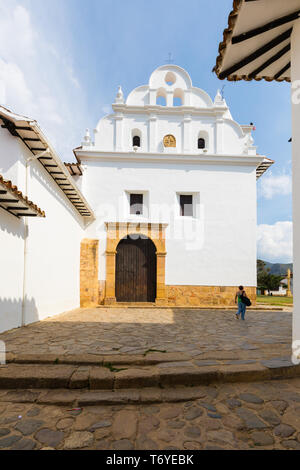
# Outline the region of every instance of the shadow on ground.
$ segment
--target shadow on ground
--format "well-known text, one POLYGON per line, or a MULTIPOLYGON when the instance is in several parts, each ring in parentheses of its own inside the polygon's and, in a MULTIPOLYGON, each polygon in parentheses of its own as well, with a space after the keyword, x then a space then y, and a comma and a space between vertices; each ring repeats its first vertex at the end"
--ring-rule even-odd
POLYGON ((145 353, 151 349, 160 351, 185 353, 192 357, 203 356, 230 356, 236 359, 253 359, 290 355, 292 336, 292 314, 284 312, 270 312, 248 311, 245 323, 236 319, 233 311, 165 309, 96 308, 94 309, 79 309, 56 316, 46 320, 0 334, 0 340, 5 342, 7 351, 16 354, 57 354, 58 356, 68 354, 97 354, 102 355, 127 354, 132 355, 145 353))

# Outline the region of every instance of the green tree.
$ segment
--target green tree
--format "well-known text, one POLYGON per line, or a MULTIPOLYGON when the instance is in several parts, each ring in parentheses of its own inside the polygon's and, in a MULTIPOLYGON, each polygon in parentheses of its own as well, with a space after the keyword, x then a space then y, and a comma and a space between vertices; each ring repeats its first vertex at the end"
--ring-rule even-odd
POLYGON ((266 266, 265 262, 261 260, 257 260, 257 272, 258 274, 262 272, 266 271, 266 266))
POLYGON ((266 269, 266 267, 265 263, 261 260, 257 260, 257 284, 260 289, 267 290, 276 291, 279 289, 280 283, 283 278, 282 276, 274 275, 270 273, 270 269, 266 269))

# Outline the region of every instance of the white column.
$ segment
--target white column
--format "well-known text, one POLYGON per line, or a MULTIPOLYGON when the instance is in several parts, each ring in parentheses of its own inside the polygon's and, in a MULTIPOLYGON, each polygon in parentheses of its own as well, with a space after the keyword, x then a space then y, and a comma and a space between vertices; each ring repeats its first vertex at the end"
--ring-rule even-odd
POLYGON ((216 120, 215 135, 215 141, 216 153, 218 154, 222 154, 223 152, 223 126, 224 122, 222 117, 221 116, 217 116, 216 120))
POLYGON ((157 89, 149 89, 149 105, 156 105, 157 89))
POLYGON ((189 153, 191 150, 191 116, 189 115, 185 115, 183 123, 183 146, 182 144, 183 152, 185 153, 189 153))
POLYGON ((121 113, 117 113, 115 117, 115 150, 118 151, 123 151, 123 116, 121 113))
POLYGON ((166 94, 167 94, 166 102, 166 106, 168 107, 172 107, 173 105, 173 91, 169 91, 169 89, 166 94))
POLYGON ((157 117, 154 115, 150 115, 149 120, 148 135, 149 143, 148 141, 148 146, 149 152, 157 152, 157 117))
POLYGON ((184 106, 190 106, 191 104, 191 90, 185 90, 184 93, 184 106))
MULTIPOLYGON (((300 341, 300 183, 300 96, 300 19, 295 22, 291 39, 291 69, 292 91, 292 155, 293 162, 292 166, 293 176, 293 231, 294 243, 293 268, 294 278, 293 282, 294 298, 293 323, 293 341, 300 341)), ((300 355, 300 347, 298 352, 300 355)))

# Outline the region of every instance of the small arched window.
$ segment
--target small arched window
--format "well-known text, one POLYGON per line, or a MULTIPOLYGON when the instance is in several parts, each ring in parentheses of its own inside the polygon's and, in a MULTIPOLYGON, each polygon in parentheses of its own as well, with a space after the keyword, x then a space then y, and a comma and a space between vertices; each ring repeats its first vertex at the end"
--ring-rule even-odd
POLYGON ((167 97, 166 90, 163 88, 161 88, 157 90, 156 105, 162 106, 166 106, 167 104, 167 97))
POLYGON ((198 149, 205 149, 206 147, 206 143, 204 138, 199 138, 198 141, 198 149))
POLYGON ((140 147, 141 145, 141 141, 140 136, 136 136, 138 135, 134 136, 133 137, 133 147, 140 147))
POLYGON ((173 105, 174 107, 178 106, 182 106, 182 99, 179 97, 174 97, 173 101, 173 105))
POLYGON ((156 104, 160 106, 166 106, 166 98, 162 96, 158 96, 160 97, 157 97, 156 104))
POLYGON ((142 133, 140 129, 136 128, 131 130, 131 144, 134 149, 141 148, 142 144, 142 133))
POLYGON ((173 106, 183 106, 184 102, 184 93, 182 89, 177 89, 174 91, 173 100, 173 106))

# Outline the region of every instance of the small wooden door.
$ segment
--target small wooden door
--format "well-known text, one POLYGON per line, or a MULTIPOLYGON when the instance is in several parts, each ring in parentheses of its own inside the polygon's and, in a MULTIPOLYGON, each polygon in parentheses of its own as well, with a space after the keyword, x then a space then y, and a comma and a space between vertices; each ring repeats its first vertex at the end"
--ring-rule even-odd
POLYGON ((156 248, 153 242, 149 239, 145 237, 140 237, 135 239, 129 238, 122 239, 118 246, 116 258, 116 298, 118 302, 155 302, 156 296, 156 274, 157 270, 156 253, 156 248))

